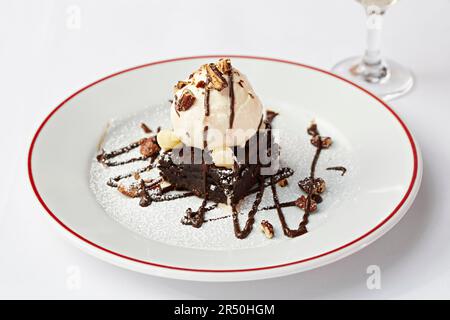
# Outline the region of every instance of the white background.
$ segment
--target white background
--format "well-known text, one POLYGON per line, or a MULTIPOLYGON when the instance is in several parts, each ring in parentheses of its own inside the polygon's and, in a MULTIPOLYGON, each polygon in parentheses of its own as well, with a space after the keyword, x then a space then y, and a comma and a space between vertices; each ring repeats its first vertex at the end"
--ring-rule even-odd
POLYGON ((413 131, 422 149, 424 160, 424 176, 421 190, 413 207, 401 222, 381 239, 358 253, 331 265, 305 273, 277 279, 243 283, 211 284, 161 279, 120 269, 95 259, 65 242, 45 220, 44 212, 30 188, 26 168, 26 156, 33 134, 46 115, 59 103, 81 87, 115 71, 157 60, 190 55, 222 53, 258 55, 293 60, 328 69, 340 59, 363 52, 364 46, 364 14, 360 6, 353 0, 239 1, 144 1, 56 0, 42 1, 0 0, 0 169, 0 298, 76 298, 223 299, 266 298, 450 298, 450 150, 449 146, 450 92, 450 0, 403 0, 389 10, 385 19, 384 54, 410 67, 415 73, 417 84, 411 93, 391 104, 413 131), (381 290, 369 290, 366 285, 368 265, 378 265, 381 269, 381 290), (72 4, 81 10, 81 29, 67 28, 72 4), (74 277, 79 280, 79 287, 72 287, 74 277))

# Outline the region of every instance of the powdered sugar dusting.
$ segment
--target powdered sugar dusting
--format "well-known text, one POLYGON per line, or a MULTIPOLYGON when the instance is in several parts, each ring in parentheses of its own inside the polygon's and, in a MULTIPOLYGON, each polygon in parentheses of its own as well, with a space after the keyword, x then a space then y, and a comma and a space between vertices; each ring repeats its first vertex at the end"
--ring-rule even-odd
MULTIPOLYGON (((184 225, 180 221, 187 208, 198 208, 203 200, 196 197, 189 197, 166 202, 154 202, 148 207, 139 207, 139 199, 128 198, 106 184, 110 178, 136 171, 149 165, 149 161, 139 161, 116 167, 106 167, 98 162, 93 154, 90 176, 90 186, 98 201, 110 217, 134 232, 148 239, 178 246, 203 249, 221 250, 258 247, 271 244, 275 241, 291 241, 283 236, 275 209, 257 213, 253 232, 244 240, 237 239, 234 234, 229 209, 221 205, 215 209, 207 212, 205 218, 207 222, 199 229, 184 225), (260 220, 268 220, 275 228, 275 237, 269 240, 259 231, 260 220)), ((311 215, 308 229, 311 233, 333 216, 333 209, 340 205, 343 200, 350 199, 356 189, 353 178, 357 169, 350 152, 341 141, 345 140, 336 129, 316 118, 321 134, 332 136, 334 142, 331 148, 322 152, 315 175, 323 178, 327 184, 327 190, 317 212, 311 215), (343 178, 339 172, 325 170, 332 166, 345 166, 348 170, 343 178)), ((285 188, 278 187, 280 201, 293 201, 301 195, 297 182, 309 175, 309 168, 316 149, 310 145, 306 129, 311 119, 310 115, 303 115, 299 109, 294 120, 288 116, 290 107, 273 108, 281 114, 274 121, 273 128, 279 132, 279 143, 281 147, 281 166, 287 166, 295 170, 294 175, 288 179, 289 183, 285 188)), ((148 108, 144 111, 124 119, 116 119, 111 121, 103 140, 103 148, 107 151, 125 146, 146 136, 140 125, 143 122, 155 132, 157 127, 170 128, 168 103, 148 108)), ((295 207, 284 209, 286 220, 291 227, 296 227, 304 213, 295 207)), ((240 204, 240 222, 245 223, 247 213, 251 208, 255 195, 251 195, 240 204)), ((260 208, 273 205, 272 195, 268 187, 264 193, 260 208)), ((113 160, 119 161, 139 156, 138 148, 113 160)), ((160 176, 156 168, 139 174, 143 178, 154 178, 160 176)), ((133 175, 121 181, 126 185, 138 183, 133 175)))

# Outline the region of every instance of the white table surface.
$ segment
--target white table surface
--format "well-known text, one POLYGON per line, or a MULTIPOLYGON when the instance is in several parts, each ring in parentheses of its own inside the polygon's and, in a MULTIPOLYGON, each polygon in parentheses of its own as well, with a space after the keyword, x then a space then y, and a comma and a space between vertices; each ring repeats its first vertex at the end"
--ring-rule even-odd
POLYGON ((36 199, 29 184, 26 167, 26 156, 32 136, 44 117, 65 98, 83 86, 116 71, 155 60, 200 54, 227 53, 257 55, 293 60, 328 69, 338 60, 362 52, 364 45, 364 15, 361 7, 351 0, 255 1, 246 0, 234 1, 113 1, 86 0, 12 1, 0 0, 0 131, 2 180, 0 184, 0 298, 145 298, 149 299, 340 298, 450 298, 450 148, 447 139, 450 133, 450 0, 402 0, 388 12, 385 21, 384 54, 412 68, 418 82, 411 93, 391 104, 413 131, 421 147, 424 160, 424 175, 421 190, 412 208, 397 226, 376 242, 358 253, 336 263, 308 272, 282 278, 251 282, 216 284, 161 279, 117 268, 83 253, 61 238, 44 217, 45 212, 36 199), (381 271, 381 290, 369 290, 366 285, 368 265, 378 265, 381 271), (80 29, 67 28, 67 20, 74 9, 70 5, 76 5, 81 11, 80 29))

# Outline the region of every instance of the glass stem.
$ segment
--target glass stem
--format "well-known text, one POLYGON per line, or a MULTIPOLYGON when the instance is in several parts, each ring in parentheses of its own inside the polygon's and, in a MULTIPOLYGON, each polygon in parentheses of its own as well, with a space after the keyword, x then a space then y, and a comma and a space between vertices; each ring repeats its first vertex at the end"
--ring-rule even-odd
POLYGON ((367 27, 367 48, 364 55, 363 60, 366 63, 373 65, 381 62, 381 36, 382 22, 383 22, 381 14, 377 12, 372 10, 373 11, 367 11, 367 19, 366 23, 367 27))
POLYGON ((370 6, 366 8, 367 19, 366 23, 367 29, 367 48, 362 59, 360 74, 362 74, 367 81, 373 83, 378 83, 385 79, 389 76, 387 67, 381 56, 381 36, 383 17, 383 13, 378 6, 370 6))

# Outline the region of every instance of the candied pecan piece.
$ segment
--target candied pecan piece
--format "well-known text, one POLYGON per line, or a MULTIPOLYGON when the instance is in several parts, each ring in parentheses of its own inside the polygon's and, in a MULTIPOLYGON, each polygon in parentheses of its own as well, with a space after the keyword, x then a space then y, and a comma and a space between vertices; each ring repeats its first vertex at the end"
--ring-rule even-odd
POLYGON ((157 142, 155 137, 148 137, 150 138, 145 138, 140 141, 140 154, 147 158, 156 155, 160 150, 160 148, 157 142))
MULTIPOLYGON (((306 211, 306 209, 308 198, 303 195, 302 194, 295 202, 296 206, 305 211, 306 211)), ((313 199, 309 199, 309 210, 307 210, 311 213, 316 211, 317 209, 317 204, 313 199)))
POLYGON ((319 194, 324 192, 326 188, 326 186, 325 181, 321 178, 315 178, 314 180, 309 177, 306 178, 298 182, 299 187, 306 193, 309 194, 319 194))
POLYGON ((322 140, 322 148, 325 148, 326 149, 330 147, 332 143, 332 139, 329 137, 323 137, 322 140))
POLYGON ((227 81, 226 80, 221 73, 214 64, 208 64, 204 67, 206 67, 207 74, 209 78, 209 84, 212 88, 217 90, 220 91, 227 87, 228 85, 227 81))
POLYGON ((288 180, 285 178, 283 179, 279 181, 278 180, 278 185, 281 187, 286 187, 288 184, 288 180))
POLYGON ((232 69, 231 62, 229 58, 222 58, 221 60, 220 58, 217 64, 217 67, 219 71, 223 74, 228 74, 230 73, 232 69))
POLYGON ((265 220, 262 220, 261 223, 261 230, 265 235, 265 236, 269 239, 273 238, 274 234, 274 229, 272 225, 269 221, 265 220))
POLYGON ((176 103, 176 109, 178 112, 187 110, 192 106, 196 99, 192 92, 189 90, 185 89, 182 94, 181 96, 176 103))
POLYGON ((321 148, 326 149, 330 147, 332 143, 332 139, 329 137, 321 137, 320 135, 316 135, 311 138, 311 144, 315 146, 315 147, 319 147, 320 144, 321 148))
POLYGON ((179 90, 185 87, 188 83, 189 82, 183 81, 178 81, 176 85, 175 86, 175 90, 179 90))
POLYGON ((146 124, 142 122, 140 126, 141 126, 141 128, 144 132, 145 133, 147 134, 152 133, 152 129, 146 125, 146 124))
POLYGON ((196 84, 197 89, 198 88, 205 88, 206 84, 205 81, 201 80, 196 84))
POLYGON ((126 196, 131 198, 135 198, 139 196, 140 195, 139 188, 135 186, 132 185, 132 186, 127 187, 122 184, 119 184, 117 188, 119 192, 126 196))
POLYGON ((319 134, 317 126, 318 125, 314 122, 313 121, 307 129, 307 133, 312 136, 315 137, 313 136, 318 136, 319 134))

